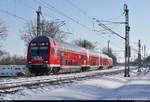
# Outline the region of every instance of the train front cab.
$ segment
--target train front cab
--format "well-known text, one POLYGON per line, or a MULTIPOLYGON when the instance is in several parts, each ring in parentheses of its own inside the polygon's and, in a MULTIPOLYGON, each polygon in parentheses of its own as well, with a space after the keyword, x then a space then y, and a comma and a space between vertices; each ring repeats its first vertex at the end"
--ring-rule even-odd
POLYGON ((49 63, 50 59, 50 42, 49 38, 48 38, 45 36, 40 36, 35 38, 29 43, 27 57, 27 67, 28 67, 30 72, 33 73, 38 74, 36 73, 41 73, 48 72, 50 69, 49 63))

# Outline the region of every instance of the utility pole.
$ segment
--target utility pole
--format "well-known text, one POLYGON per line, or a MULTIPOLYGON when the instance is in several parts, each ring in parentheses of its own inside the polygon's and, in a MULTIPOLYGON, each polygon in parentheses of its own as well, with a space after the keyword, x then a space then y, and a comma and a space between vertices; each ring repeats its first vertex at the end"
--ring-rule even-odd
POLYGON ((83 40, 82 45, 83 48, 87 48, 86 41, 87 40, 83 40))
POLYGON ((125 20, 125 75, 123 76, 128 77, 130 77, 129 71, 130 67, 130 51, 129 38, 129 33, 130 29, 129 24, 129 16, 128 12, 129 14, 129 10, 126 3, 125 5, 124 3, 125 20))
POLYGON ((42 14, 41 10, 41 6, 40 5, 37 12, 36 10, 37 16, 37 36, 41 35, 40 34, 40 28, 41 30, 40 21, 40 15, 42 14))
POLYGON ((146 52, 146 46, 144 44, 144 56, 143 61, 143 65, 146 69, 145 63, 146 64, 145 62, 146 52))
POLYGON ((124 3, 124 8, 125 18, 125 22, 122 22, 122 24, 125 24, 125 37, 123 37, 119 34, 115 32, 102 23, 101 24, 100 20, 98 20, 95 18, 92 19, 97 21, 96 22, 100 23, 98 25, 105 29, 106 30, 110 31, 111 33, 125 40, 125 75, 123 76, 128 77, 130 77, 129 70, 130 72, 129 68, 130 70, 130 52, 129 37, 129 33, 130 29, 129 22, 129 16, 128 12, 129 14, 129 10, 126 3, 125 5, 124 3))
POLYGON ((84 48, 87 48, 86 44, 86 40, 84 40, 84 48))
POLYGON ((146 56, 146 46, 144 44, 144 60, 146 56))
POLYGON ((110 40, 108 40, 108 55, 110 55, 110 50, 109 46, 110 40))
POLYGON ((140 70, 141 66, 141 44, 139 39, 138 48, 138 72, 141 72, 141 68, 140 70))

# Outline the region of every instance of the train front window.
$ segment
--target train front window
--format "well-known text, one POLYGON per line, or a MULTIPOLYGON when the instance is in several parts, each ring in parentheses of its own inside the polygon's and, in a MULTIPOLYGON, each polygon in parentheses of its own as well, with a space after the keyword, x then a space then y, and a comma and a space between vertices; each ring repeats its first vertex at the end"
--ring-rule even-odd
POLYGON ((30 50, 30 57, 38 56, 38 47, 31 47, 30 50))
POLYGON ((48 46, 45 46, 41 45, 43 46, 39 45, 33 46, 31 44, 29 52, 30 57, 40 56, 43 57, 47 57, 48 55, 48 46))
POLYGON ((46 57, 48 56, 48 47, 47 46, 45 47, 39 47, 39 56, 46 57))

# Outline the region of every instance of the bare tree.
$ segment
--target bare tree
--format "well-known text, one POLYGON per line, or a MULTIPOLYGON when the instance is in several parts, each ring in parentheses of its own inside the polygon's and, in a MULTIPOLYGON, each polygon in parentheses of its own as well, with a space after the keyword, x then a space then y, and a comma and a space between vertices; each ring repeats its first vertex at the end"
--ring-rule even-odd
POLYGON ((0 65, 25 65, 26 63, 26 58, 22 56, 15 55, 11 56, 10 55, 9 53, 5 51, 5 52, 1 58, 0 59, 0 65))
POLYGON ((102 53, 107 55, 113 59, 114 66, 116 63, 117 65, 117 59, 115 55, 114 56, 113 52, 111 48, 110 47, 108 52, 108 48, 106 47, 105 47, 102 49, 102 53))
POLYGON ((2 51, 2 54, 0 58, 0 65, 6 65, 4 64, 9 63, 10 58, 10 54, 8 52, 4 51, 2 51))
POLYGON ((5 39, 3 38, 7 37, 7 33, 6 32, 7 30, 5 26, 3 21, 0 21, 0 40, 5 39))
POLYGON ((71 42, 73 43, 73 44, 87 49, 95 49, 95 45, 91 42, 87 40, 82 39, 80 38, 81 39, 77 39, 71 42))
MULTIPOLYGON (((7 34, 6 31, 7 33, 7 28, 5 27, 4 22, 0 20, 0 41, 4 40, 7 36, 7 34)), ((0 55, 1 57, 4 53, 4 52, 0 49, 0 55)), ((0 42, 0 48, 2 47, 2 42, 0 42)))
MULTIPOLYGON (((60 28, 65 24, 64 21, 54 21, 42 20, 41 23, 40 31, 42 35, 43 35, 53 38, 57 40, 62 41, 67 38, 67 32, 62 31, 60 28)), ((34 22, 35 21, 30 21, 26 23, 23 29, 24 30, 19 31, 22 33, 21 38, 21 39, 25 41, 26 45, 28 45, 28 44, 31 40, 37 36, 37 28, 36 21, 34 22)))
POLYGON ((3 51, 0 50, 0 56, 4 55, 3 54, 3 51))

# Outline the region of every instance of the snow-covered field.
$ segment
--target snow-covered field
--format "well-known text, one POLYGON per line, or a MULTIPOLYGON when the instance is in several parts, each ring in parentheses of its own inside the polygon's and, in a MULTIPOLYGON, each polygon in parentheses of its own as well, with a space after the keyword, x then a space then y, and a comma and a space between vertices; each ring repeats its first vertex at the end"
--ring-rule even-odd
POLYGON ((28 73, 28 69, 24 66, 26 65, 0 65, 0 76, 18 76, 16 75, 20 72, 24 72, 26 75, 28 73))
POLYGON ((124 73, 116 74, 117 75, 103 76, 97 76, 92 78, 79 81, 69 81, 71 82, 64 84, 48 85, 45 85, 45 83, 43 88, 41 84, 41 86, 35 87, 29 89, 25 88, 19 89, 21 90, 13 94, 2 94, 0 97, 1 100, 129 100, 137 100, 141 99, 148 100, 150 99, 150 73, 148 72, 137 72, 137 70, 133 70, 131 71, 130 72, 130 77, 124 77, 124 73))

